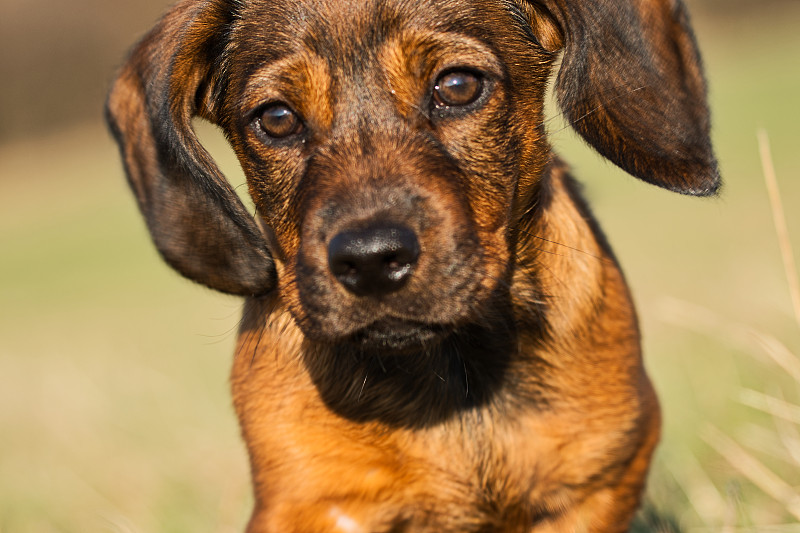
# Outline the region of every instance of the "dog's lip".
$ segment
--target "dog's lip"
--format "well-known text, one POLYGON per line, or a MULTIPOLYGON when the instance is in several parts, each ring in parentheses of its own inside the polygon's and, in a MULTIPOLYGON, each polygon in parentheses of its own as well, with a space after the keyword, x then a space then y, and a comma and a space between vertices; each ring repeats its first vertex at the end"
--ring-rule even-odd
POLYGON ((364 348, 379 349, 399 353, 417 350, 432 346, 448 334, 451 328, 445 325, 411 321, 393 317, 386 317, 375 321, 350 335, 349 341, 364 348))

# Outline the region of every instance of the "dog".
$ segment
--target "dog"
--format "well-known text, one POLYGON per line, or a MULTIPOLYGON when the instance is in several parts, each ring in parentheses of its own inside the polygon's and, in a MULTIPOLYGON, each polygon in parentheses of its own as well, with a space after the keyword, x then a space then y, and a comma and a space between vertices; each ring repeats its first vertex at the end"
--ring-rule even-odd
POLYGON ((246 297, 231 377, 233 401, 249 453, 256 502, 247 531, 311 533, 487 532, 626 532, 639 505, 660 428, 660 407, 642 362, 637 319, 622 272, 567 167, 550 149, 543 106, 552 74, 558 103, 572 127, 599 153, 638 179, 685 195, 716 195, 721 180, 709 136, 710 124, 702 66, 685 5, 674 0, 182 0, 136 45, 113 85, 105 109, 130 182, 153 239, 163 258, 182 275, 216 290, 246 297), (192 118, 204 118, 223 129, 244 170, 257 215, 251 216, 192 131, 192 118))

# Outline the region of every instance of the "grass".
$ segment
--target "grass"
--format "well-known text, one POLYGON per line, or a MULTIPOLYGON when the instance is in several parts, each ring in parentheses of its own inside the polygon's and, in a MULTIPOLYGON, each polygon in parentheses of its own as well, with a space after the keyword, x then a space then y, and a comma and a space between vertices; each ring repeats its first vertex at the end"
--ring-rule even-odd
MULTIPOLYGON (((227 380, 240 302, 187 283, 163 265, 153 249, 124 180, 113 145, 97 121, 41 138, 0 146, 0 490, 0 533, 241 531, 251 504, 246 458, 230 404, 227 380)), ((800 70, 790 67, 800 55, 800 40, 795 25, 800 8, 789 1, 779 13, 695 13, 695 26, 706 61, 715 121, 714 137, 726 184, 720 200, 682 198, 635 181, 589 151, 566 130, 556 134, 557 146, 586 184, 588 196, 625 269, 641 314, 647 363, 663 403, 666 425, 650 485, 652 507, 636 531, 800 531, 800 521, 792 511, 800 480, 797 409, 800 404, 796 357, 800 352, 800 339, 762 174, 756 132, 762 127, 769 133, 790 244, 800 249, 800 158, 797 129, 800 70)), ((231 155, 211 133, 204 132, 226 171, 241 181, 231 155)))
MULTIPOLYGON (((680 326, 750 347, 749 351, 771 363, 776 376, 783 375, 785 387, 776 379, 768 385, 769 392, 742 387, 739 396, 740 403, 757 411, 761 416, 752 416, 737 435, 730 436, 709 422, 701 433, 703 440, 721 456, 742 478, 750 487, 760 491, 744 499, 737 494, 724 498, 699 463, 692 464, 695 475, 694 479, 684 478, 683 485, 700 518, 706 523, 724 531, 734 531, 743 521, 756 531, 763 531, 767 521, 778 522, 776 530, 800 530, 800 491, 796 488, 800 482, 800 406, 797 386, 800 382, 800 358, 778 339, 746 325, 729 323, 713 311, 684 302, 671 301, 672 321, 680 326), (787 402, 784 387, 791 389, 794 399, 787 402), (774 513, 772 518, 758 518, 766 512, 774 513), (760 421, 766 414, 772 420, 760 421)), ((764 178, 772 209, 775 229, 783 261, 788 289, 797 323, 800 327, 800 289, 793 248, 787 225, 767 133, 760 129, 758 136, 764 178)))
POLYGON ((226 383, 240 303, 194 286, 165 269, 152 248, 120 172, 114 147, 103 130, 92 126, 22 145, 3 147, 1 154, 3 211, 0 215, 0 244, 5 253, 0 265, 0 452, 0 528, 1 532, 172 531, 240 531, 245 521, 250 500, 245 453, 239 439, 226 383))

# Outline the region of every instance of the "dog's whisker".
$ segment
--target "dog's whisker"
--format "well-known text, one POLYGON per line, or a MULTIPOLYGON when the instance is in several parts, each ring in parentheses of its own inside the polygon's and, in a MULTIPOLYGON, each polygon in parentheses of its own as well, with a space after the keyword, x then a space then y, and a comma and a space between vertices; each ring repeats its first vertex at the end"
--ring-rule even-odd
POLYGON ((644 89, 648 86, 639 86, 634 88, 627 91, 627 93, 620 94, 601 104, 590 110, 583 115, 574 120, 570 121, 570 125, 574 127, 578 123, 583 121, 592 115, 606 108, 610 104, 617 100, 644 89))
POLYGON ((559 257, 569 257, 565 254, 562 254, 551 250, 547 250, 543 248, 534 246, 531 245, 530 248, 539 252, 559 257))
POLYGON ((465 398, 469 398, 469 377, 467 368, 466 363, 459 350, 455 351, 461 361, 464 372, 465 390, 465 398))
POLYGON ((253 328, 244 329, 244 324, 248 323, 251 319, 250 310, 247 305, 244 304, 241 317, 235 327, 239 332, 240 337, 239 341, 242 347, 249 345, 254 334, 253 328))
MULTIPOLYGON (((569 250, 574 251, 604 262, 612 262, 607 258, 594 253, 571 246, 563 243, 542 237, 533 233, 528 232, 524 230, 519 230, 523 233, 533 238, 541 240, 551 244, 569 249, 569 250)), ((536 248, 537 250, 549 253, 554 253, 549 251, 538 248, 536 248)))
POLYGON ((255 346, 254 346, 250 363, 250 368, 252 369, 256 359, 260 345, 268 326, 268 324, 271 320, 271 316, 270 319, 264 321, 262 325, 255 329, 254 330, 257 334, 255 346))
POLYGON ((535 316, 544 317, 546 313, 544 306, 549 311, 553 308, 562 315, 562 318, 566 318, 562 306, 556 306, 550 305, 560 297, 551 292, 541 292, 547 289, 541 286, 541 278, 533 273, 537 270, 546 270, 555 282, 564 289, 568 289, 566 283, 553 273, 552 268, 538 260, 535 268, 527 268, 518 270, 524 277, 529 279, 539 294, 543 299, 530 300, 526 301, 529 311, 533 312, 535 316), (534 304, 538 307, 529 307, 534 304))
MULTIPOLYGON (((573 120, 569 120, 565 117, 554 116, 542 122, 546 125, 561 118, 567 121, 567 125, 550 132, 551 136, 564 131, 587 119, 596 113, 606 108, 619 99, 624 98, 634 93, 648 88, 648 85, 637 85, 632 88, 629 86, 619 86, 599 93, 597 98, 600 103, 580 116, 573 120), (615 93, 615 95, 607 99, 603 97, 610 93, 615 93)), ((569 112, 569 107, 562 110, 565 114, 569 112)))
POLYGON ((390 76, 384 73, 384 79, 391 95, 397 100, 410 108, 415 110, 422 116, 427 120, 430 120, 430 114, 422 106, 417 103, 406 98, 401 97, 395 89, 393 88, 390 76))
POLYGON ((363 393, 367 382, 368 376, 368 372, 369 371, 365 370, 365 373, 357 399, 357 403, 360 403, 362 398, 363 393))

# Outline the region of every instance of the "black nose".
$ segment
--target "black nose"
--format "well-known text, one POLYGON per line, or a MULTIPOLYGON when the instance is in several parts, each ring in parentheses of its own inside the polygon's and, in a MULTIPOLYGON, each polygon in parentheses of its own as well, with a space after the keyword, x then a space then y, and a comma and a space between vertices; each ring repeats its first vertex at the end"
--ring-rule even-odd
POLYGON ((410 278, 420 252, 418 240, 414 232, 407 228, 399 226, 380 226, 359 230, 345 231, 333 237, 328 247, 329 268, 334 275, 347 290, 359 296, 379 296, 398 291, 410 278))

